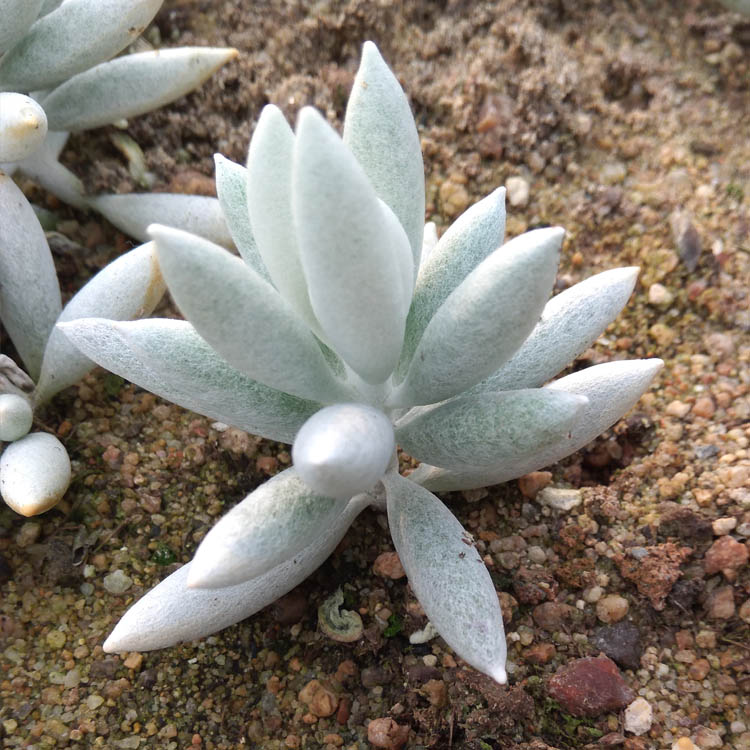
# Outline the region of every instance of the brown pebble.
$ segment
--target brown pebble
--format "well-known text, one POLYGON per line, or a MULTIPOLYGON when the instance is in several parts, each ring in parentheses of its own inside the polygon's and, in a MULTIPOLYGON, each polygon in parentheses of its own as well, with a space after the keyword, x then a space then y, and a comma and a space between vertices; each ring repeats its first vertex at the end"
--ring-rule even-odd
POLYGON ((710 664, 707 659, 701 658, 693 662, 690 666, 688 672, 689 677, 694 680, 699 681, 703 680, 706 677, 710 670, 710 664))
POLYGON ((699 417, 710 419, 715 413, 715 405, 713 399, 709 396, 702 396, 696 400, 692 408, 692 413, 699 417))
POLYGON ((308 705, 312 714, 318 717, 327 717, 332 715, 336 711, 338 704, 338 698, 333 691, 318 680, 313 679, 303 687, 298 696, 300 701, 308 705))
POLYGON ((380 553, 373 564, 373 572, 378 576, 395 580, 399 579, 405 576, 405 572, 397 553, 395 551, 380 553))
POLYGON ((335 674, 335 678, 337 682, 343 683, 350 678, 357 676, 358 670, 356 664, 351 660, 344 660, 339 664, 335 674))
POLYGON ((547 664, 556 654, 556 647, 551 643, 543 643, 539 644, 535 644, 524 651, 524 656, 526 661, 533 664, 547 664))
POLYGON ((517 481, 521 492, 526 497, 531 499, 535 498, 538 492, 549 485, 552 480, 552 474, 548 471, 535 471, 520 477, 517 481))
POLYGON ((276 458, 272 456, 261 456, 256 459, 256 469, 260 472, 270 475, 275 473, 278 467, 278 462, 276 458))
POLYGON ((734 595, 732 586, 724 586, 715 590, 710 594, 706 603, 707 614, 710 619, 716 619, 725 620, 730 618, 734 615, 735 611, 734 595))
POLYGON ((351 711, 351 699, 344 695, 340 700, 336 714, 336 720, 338 724, 343 725, 347 724, 351 711))
POLYGON ((447 702, 447 690, 445 682, 443 680, 431 679, 422 687, 421 691, 427 698, 432 706, 437 707, 443 707, 447 702))
POLYGON ((733 574, 748 563, 748 548, 730 536, 722 536, 714 542, 705 554, 704 563, 704 569, 707 575, 711 575, 720 571, 728 578, 733 578, 733 574))
POLYGON ((323 736, 323 742, 328 745, 332 745, 335 747, 341 747, 344 741, 340 734, 330 733, 323 736))
POLYGON ((409 736, 409 727, 397 724, 392 718, 381 718, 373 719, 368 726, 368 741, 376 747, 391 750, 397 750, 405 745, 409 736))
POLYGON ((174 174, 169 184, 169 192, 212 197, 216 197, 216 189, 214 179, 195 170, 189 169, 183 169, 174 174))
POLYGON ((532 615, 537 625, 547 631, 552 632, 560 629, 563 624, 569 622, 575 612, 575 608, 567 604, 556 602, 545 602, 533 608, 532 615))
POLYGON ((142 665, 143 661, 143 655, 138 652, 130 652, 128 656, 124 661, 124 666, 135 671, 139 671, 142 665))

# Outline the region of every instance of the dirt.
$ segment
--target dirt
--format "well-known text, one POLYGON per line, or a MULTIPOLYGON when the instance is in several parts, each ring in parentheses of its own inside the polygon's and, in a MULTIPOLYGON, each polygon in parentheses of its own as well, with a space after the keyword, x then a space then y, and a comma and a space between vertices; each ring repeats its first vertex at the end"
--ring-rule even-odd
MULTIPOLYGON (((375 40, 408 94, 422 138, 427 179, 427 216, 443 229, 470 204, 514 176, 529 183, 529 203, 508 207, 508 236, 553 223, 567 228, 557 289, 611 267, 641 265, 640 283, 626 310, 574 368, 618 358, 660 356, 667 366, 636 409, 590 446, 552 468, 552 486, 582 489, 582 504, 565 514, 523 495, 516 483, 444 497, 477 541, 503 602, 511 663, 509 686, 499 687, 461 662, 439 638, 416 646, 406 637, 426 623, 405 579, 374 574, 373 562, 392 547, 384 514, 367 510, 324 566, 291 595, 254 617, 200 642, 148 654, 106 655, 100 645, 128 605, 191 556, 211 523, 258 484, 290 463, 288 447, 218 428, 100 370, 56 398, 40 421, 63 438, 73 461, 75 481, 59 508, 31 522, 0 509, 0 736, 6 748, 370 748, 382 735, 409 748, 673 748, 750 748, 750 573, 746 551, 750 534, 750 202, 750 22, 711 1, 574 0, 277 2, 167 0, 146 38, 156 45, 235 45, 242 54, 196 93, 158 112, 131 122, 126 132, 142 147, 156 190, 210 190, 215 150, 241 163, 261 107, 273 101, 292 119, 301 106, 313 104, 339 127, 363 40, 375 40), (548 680, 557 670, 608 645, 626 683, 653 711, 651 727, 638 736, 623 709, 578 718, 549 695, 548 680), (363 618, 364 636, 352 645, 334 642, 317 629, 317 607, 339 587, 363 618), (119 569, 132 581, 123 595, 110 594, 103 579, 119 569), (313 679, 318 703, 305 702, 313 679)), ((130 243, 95 217, 73 212, 24 183, 30 197, 54 209, 73 245, 57 244, 56 259, 66 295, 130 243)), ((64 158, 94 192, 139 190, 107 128, 72 137, 64 158)))

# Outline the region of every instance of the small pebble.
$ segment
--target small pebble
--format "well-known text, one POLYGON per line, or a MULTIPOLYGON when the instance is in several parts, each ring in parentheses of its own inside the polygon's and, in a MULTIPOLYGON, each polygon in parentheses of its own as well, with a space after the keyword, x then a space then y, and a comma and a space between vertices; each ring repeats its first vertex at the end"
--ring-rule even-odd
POLYGON ((567 489, 551 487, 546 487, 539 492, 537 498, 541 503, 553 508, 563 511, 569 511, 576 507, 582 503, 582 495, 580 490, 574 489, 567 489))
POLYGON ((700 396, 695 402, 692 408, 692 413, 697 416, 708 419, 714 416, 716 408, 713 399, 709 396, 700 396))
POLYGON ((541 564, 545 562, 547 558, 545 550, 541 547, 537 545, 530 545, 527 550, 527 555, 530 561, 534 563, 541 564))
POLYGON ((712 523, 712 527, 713 531, 716 536, 723 536, 728 534, 736 528, 737 524, 737 519, 733 517, 723 517, 714 520, 712 523))
POLYGON ((612 624, 618 622, 624 618, 628 611, 629 605, 627 599, 618 595, 611 595, 601 598, 597 603, 596 610, 598 619, 606 624, 612 624))
POLYGON ((31 521, 27 521, 22 524, 15 536, 15 543, 20 548, 25 548, 35 543, 39 538, 41 530, 41 524, 31 521))
POLYGON ((548 486, 552 480, 552 474, 548 471, 536 471, 522 476, 517 480, 521 493, 526 497, 530 499, 534 499, 540 490, 548 486))
POLYGON ((668 416, 679 418, 684 418, 689 413, 691 408, 689 404, 678 400, 674 400, 667 405, 665 412, 668 416))
POLYGON ((651 705, 646 699, 639 697, 626 707, 624 718, 624 726, 625 730, 639 736, 649 731, 653 722, 653 710, 651 705))
POLYGON ((505 184, 508 201, 512 207, 524 207, 529 203, 530 187, 528 181, 522 177, 518 176, 508 177, 505 184))
POLYGON ((409 727, 397 724, 393 719, 385 717, 374 719, 368 724, 367 731, 369 742, 376 747, 388 750, 397 750, 405 745, 409 736, 409 727))
POLYGON ((378 576, 395 580, 399 579, 405 576, 405 572, 398 556, 395 551, 380 553, 373 563, 373 572, 378 576))
POLYGON ((673 294, 664 286, 658 283, 654 283, 649 287, 648 294, 648 300, 649 304, 660 307, 667 307, 673 302, 674 298, 673 294))
POLYGON ((706 603, 707 614, 710 619, 716 619, 725 620, 730 618, 735 614, 734 594, 732 586, 726 585, 715 590, 710 594, 706 603))
POLYGON ((707 575, 712 575, 720 571, 729 577, 729 572, 735 572, 747 564, 749 555, 747 546, 739 542, 730 536, 720 536, 707 551, 704 558, 704 569, 707 575))
POLYGON ((66 637, 65 633, 60 630, 53 630, 48 633, 46 637, 46 641, 50 648, 58 650, 62 648, 66 641, 66 637))
POLYGON ((128 590, 132 584, 132 579, 124 573, 122 569, 117 569, 103 578, 103 587, 110 593, 114 595, 118 595, 122 594, 128 590))

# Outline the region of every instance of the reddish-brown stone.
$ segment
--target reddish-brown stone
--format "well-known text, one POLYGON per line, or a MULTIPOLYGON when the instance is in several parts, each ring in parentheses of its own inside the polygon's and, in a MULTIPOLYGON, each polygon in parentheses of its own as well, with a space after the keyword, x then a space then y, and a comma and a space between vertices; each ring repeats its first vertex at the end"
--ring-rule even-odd
POLYGON ((606 656, 579 658, 560 668, 548 681, 547 687, 549 695, 571 714, 580 717, 594 717, 606 712, 620 710, 637 697, 634 692, 623 679, 615 663, 606 656))
POLYGON ((748 563, 748 551, 747 547, 730 536, 722 536, 714 542, 705 554, 704 563, 704 568, 707 575, 711 575, 720 571, 727 573, 736 571, 748 563))

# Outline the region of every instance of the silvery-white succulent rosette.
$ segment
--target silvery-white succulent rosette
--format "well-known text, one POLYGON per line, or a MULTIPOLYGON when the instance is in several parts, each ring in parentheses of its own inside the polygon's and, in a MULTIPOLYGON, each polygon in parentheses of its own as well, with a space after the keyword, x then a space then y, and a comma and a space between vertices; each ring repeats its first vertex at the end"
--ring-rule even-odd
POLYGON ((302 109, 294 133, 278 109, 266 106, 252 138, 246 169, 217 156, 218 195, 241 258, 186 232, 155 225, 150 229, 166 282, 186 321, 150 319, 126 324, 96 319, 67 323, 61 328, 85 354, 121 376, 193 410, 274 440, 293 442, 293 467, 272 478, 229 512, 206 536, 193 559, 130 608, 105 643, 106 651, 147 650, 201 637, 249 616, 295 586, 326 559, 360 511, 372 503, 386 506, 393 540, 411 586, 432 624, 458 655, 499 682, 506 681, 503 624, 495 588, 470 536, 432 491, 474 488, 505 481, 553 463, 586 444, 632 407, 661 366, 661 360, 616 361, 549 380, 594 342, 631 296, 637 268, 604 271, 550 299, 564 231, 556 227, 531 231, 504 243, 504 190, 498 190, 466 211, 438 240, 433 225, 424 226, 424 178, 419 139, 406 97, 373 43, 366 44, 347 110, 342 139, 315 109, 302 109), (395 444, 423 463, 408 479, 398 475, 395 444))
MULTIPOLYGON (((229 48, 185 47, 119 54, 136 41, 165 1, 159 0, 0 0, 0 169, 9 175, 19 170, 64 201, 79 208, 94 208, 129 235, 145 241, 145 226, 154 220, 187 228, 220 243, 232 244, 215 198, 166 193, 86 196, 81 181, 58 160, 70 133, 115 124, 164 106, 198 87, 222 65, 237 55, 237 50, 229 48)), ((120 134, 122 149, 133 156, 138 152, 137 145, 120 134)))

